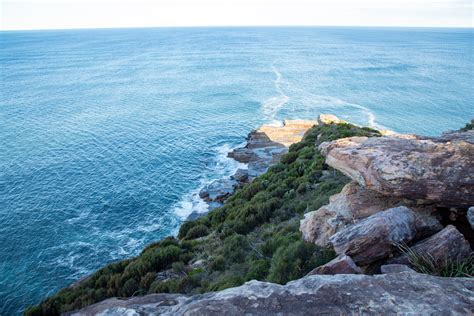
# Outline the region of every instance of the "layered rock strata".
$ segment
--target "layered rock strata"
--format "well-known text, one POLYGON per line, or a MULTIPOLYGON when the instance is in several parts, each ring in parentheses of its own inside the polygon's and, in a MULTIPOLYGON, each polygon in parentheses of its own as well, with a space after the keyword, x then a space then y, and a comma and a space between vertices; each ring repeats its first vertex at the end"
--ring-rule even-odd
POLYGON ((155 294, 123 300, 114 298, 89 306, 79 311, 68 313, 68 315, 84 316, 95 315, 355 315, 421 315, 469 315, 474 313, 474 280, 465 278, 442 278, 411 272, 402 272, 373 276, 349 274, 308 276, 282 285, 257 281, 251 281, 239 287, 200 295, 189 296, 178 294, 155 294))

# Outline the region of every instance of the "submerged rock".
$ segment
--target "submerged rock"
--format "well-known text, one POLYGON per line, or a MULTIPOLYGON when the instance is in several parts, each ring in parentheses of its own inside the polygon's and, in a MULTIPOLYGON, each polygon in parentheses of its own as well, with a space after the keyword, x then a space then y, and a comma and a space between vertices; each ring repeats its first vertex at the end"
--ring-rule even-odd
POLYGON ((317 275, 315 274, 324 275, 347 274, 362 274, 362 270, 355 264, 351 257, 344 255, 340 255, 326 264, 318 267, 307 274, 310 275, 317 275))
POLYGON ((281 285, 257 281, 251 281, 239 287, 198 295, 189 296, 178 294, 155 294, 127 299, 112 298, 66 315, 236 315, 355 315, 368 314, 385 315, 389 314, 436 315, 466 315, 474 313, 474 278, 442 278, 416 273, 405 272, 371 276, 346 274, 332 275, 313 275, 281 285))
POLYGON ((406 207, 401 206, 377 213, 353 225, 346 227, 331 237, 329 241, 333 246, 337 254, 345 254, 349 256, 359 265, 366 265, 387 257, 396 249, 395 245, 401 243, 407 243, 414 239, 416 235, 416 228, 415 224, 416 220, 415 213, 406 207))
POLYGON ((465 132, 449 134, 439 138, 422 138, 412 135, 401 135, 389 137, 351 137, 321 144, 319 148, 326 157, 326 163, 342 172, 357 182, 362 186, 388 196, 419 200, 446 206, 469 206, 474 205, 474 130, 465 132))

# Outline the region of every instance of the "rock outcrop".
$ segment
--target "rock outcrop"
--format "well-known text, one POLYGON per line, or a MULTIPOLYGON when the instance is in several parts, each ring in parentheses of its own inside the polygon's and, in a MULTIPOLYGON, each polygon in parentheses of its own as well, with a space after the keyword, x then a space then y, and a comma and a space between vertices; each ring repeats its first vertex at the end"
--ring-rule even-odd
POLYGON ((300 230, 305 241, 312 242, 319 246, 326 247, 330 237, 347 225, 355 223, 359 220, 391 207, 396 206, 403 202, 397 198, 391 198, 366 189, 358 185, 357 182, 351 182, 343 188, 341 192, 330 197, 330 204, 321 207, 317 210, 306 213, 304 218, 300 224, 300 230))
POLYGON ((291 282, 284 286, 260 281, 251 281, 239 287, 200 295, 189 296, 178 294, 155 294, 122 300, 114 298, 92 305, 76 312, 68 313, 68 315, 86 316, 91 315, 234 315, 356 315, 368 314, 383 315, 400 314, 423 315, 466 315, 474 313, 474 280, 466 278, 442 278, 410 272, 404 272, 372 276, 343 274, 337 275, 313 275, 291 282))
POLYGON ((408 243, 416 237, 415 212, 405 207, 400 207, 392 208, 375 214, 353 225, 349 226, 332 236, 329 240, 338 255, 343 254, 350 256, 358 265, 366 265, 386 257, 396 249, 395 245, 403 243, 408 243))
POLYGON ((232 176, 228 178, 219 179, 207 185, 200 191, 199 196, 205 201, 212 204, 214 208, 221 205, 237 188, 266 172, 270 166, 278 162, 284 154, 288 152, 288 149, 291 144, 301 141, 306 131, 318 123, 317 121, 305 120, 285 120, 282 126, 263 125, 258 129, 251 132, 247 138, 247 144, 243 147, 235 149, 228 153, 229 157, 234 159, 239 162, 247 164, 247 169, 240 169, 232 176))
POLYGON ((405 198, 412 200, 419 200, 444 206, 468 207, 474 204, 474 130, 461 133, 448 134, 440 138, 423 138, 412 135, 402 135, 387 137, 355 137, 340 139, 336 141, 321 144, 319 148, 326 157, 327 164, 341 171, 364 187, 387 196, 405 198))
POLYGON ((453 225, 449 225, 445 228, 436 234, 413 245, 409 250, 409 254, 404 254, 398 257, 396 257, 388 261, 389 263, 393 263, 410 265, 410 253, 411 254, 422 257, 430 261, 433 261, 439 268, 443 267, 446 263, 459 261, 467 258, 472 255, 472 251, 468 242, 460 232, 453 225))

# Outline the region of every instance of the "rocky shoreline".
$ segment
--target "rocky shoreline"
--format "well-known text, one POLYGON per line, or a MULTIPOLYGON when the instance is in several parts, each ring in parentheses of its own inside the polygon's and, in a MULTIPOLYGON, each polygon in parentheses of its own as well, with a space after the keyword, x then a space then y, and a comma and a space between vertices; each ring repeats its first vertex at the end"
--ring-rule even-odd
MULTIPOLYGON (((267 171, 270 166, 278 162, 282 156, 286 153, 291 145, 300 141, 304 135, 306 131, 315 125, 329 122, 336 119, 334 116, 326 115, 321 115, 319 120, 285 120, 281 126, 268 125, 264 125, 248 134, 245 147, 237 148, 228 153, 228 157, 247 165, 247 169, 238 169, 234 175, 214 181, 206 186, 200 191, 199 195, 204 201, 208 203, 210 210, 222 206, 226 199, 239 188, 267 171)), ((199 214, 192 214, 190 218, 196 218, 199 214)))

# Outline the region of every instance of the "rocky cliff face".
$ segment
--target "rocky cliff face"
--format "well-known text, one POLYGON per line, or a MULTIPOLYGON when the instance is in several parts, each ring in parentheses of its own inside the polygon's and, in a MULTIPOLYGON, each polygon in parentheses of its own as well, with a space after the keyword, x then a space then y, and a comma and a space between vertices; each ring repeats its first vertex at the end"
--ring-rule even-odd
POLYGON ((457 207, 461 206, 468 207, 474 204, 474 131, 447 135, 442 138, 422 138, 418 136, 408 135, 374 138, 361 137, 345 138, 333 142, 322 144, 320 148, 325 156, 327 164, 341 171, 364 187, 389 197, 397 197, 423 201, 440 205, 457 207))
POLYGON ((326 159, 327 164, 345 174, 353 180, 338 194, 331 197, 329 204, 306 214, 300 225, 304 240, 326 247, 332 247, 339 257, 319 269, 319 273, 338 273, 341 256, 346 256, 345 261, 351 260, 367 272, 374 272, 373 265, 381 261, 414 265, 413 258, 418 257, 435 265, 441 267, 449 262, 457 262, 469 259, 473 254, 467 238, 472 242, 473 231, 466 225, 460 227, 462 233, 454 226, 450 225, 443 229, 442 222, 446 223, 446 217, 453 221, 459 217, 465 218, 464 222, 471 222, 472 212, 467 208, 474 204, 474 131, 468 131, 447 133, 438 138, 425 138, 414 135, 396 135, 380 137, 351 137, 321 144, 319 148, 326 159), (410 256, 406 254, 399 255, 400 249, 410 252, 410 256))
POLYGON ((402 272, 373 276, 349 274, 308 276, 284 285, 255 281, 251 281, 242 286, 208 294, 189 296, 174 294, 156 294, 122 300, 114 298, 104 301, 68 315, 84 316, 95 315, 274 315, 347 315, 373 314, 384 315, 390 314, 433 315, 466 315, 474 313, 474 280, 466 278, 442 278, 411 272, 402 272))

